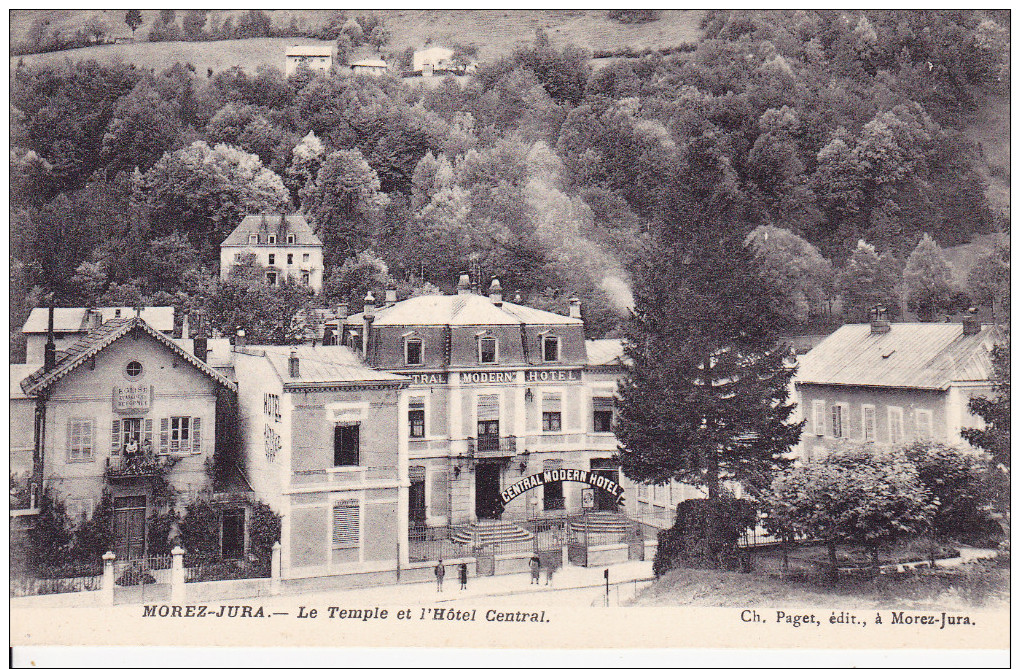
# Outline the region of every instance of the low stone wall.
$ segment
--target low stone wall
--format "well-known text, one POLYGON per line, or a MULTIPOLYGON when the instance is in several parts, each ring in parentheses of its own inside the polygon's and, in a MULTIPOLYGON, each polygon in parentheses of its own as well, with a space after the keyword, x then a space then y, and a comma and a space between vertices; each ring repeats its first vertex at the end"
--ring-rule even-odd
POLYGON ((502 555, 496 555, 495 560, 494 571, 495 575, 522 573, 528 572, 530 568, 529 562, 534 554, 533 553, 517 553, 502 555))
POLYGON ((601 566, 627 562, 629 558, 629 549, 628 544, 624 543, 618 544, 610 544, 588 547, 588 566, 591 567, 601 566))
POLYGON ((269 596, 271 589, 271 578, 254 578, 252 579, 244 579, 190 582, 185 584, 185 601, 189 603, 214 600, 269 596))

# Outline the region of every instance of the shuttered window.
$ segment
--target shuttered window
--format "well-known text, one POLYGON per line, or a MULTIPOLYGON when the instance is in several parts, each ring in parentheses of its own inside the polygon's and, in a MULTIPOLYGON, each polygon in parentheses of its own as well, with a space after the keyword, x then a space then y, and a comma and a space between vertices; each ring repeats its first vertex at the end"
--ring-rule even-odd
POLYGON ((332 541, 334 548, 347 548, 358 547, 360 543, 360 508, 357 500, 344 500, 335 503, 333 509, 333 530, 332 541))
POLYGON ((834 404, 831 408, 831 435, 835 438, 842 438, 848 436, 846 427, 847 413, 847 407, 843 404, 834 404))
POLYGON ((489 395, 480 395, 478 398, 478 421, 499 420, 499 396, 495 394, 489 395))
POLYGON ((409 436, 413 439, 420 439, 425 437, 425 421, 424 398, 420 397, 412 397, 409 401, 408 419, 409 421, 409 436))
POLYGON ((67 462, 84 462, 93 460, 93 453, 95 422, 90 418, 71 418, 68 425, 67 462))
POLYGON ((862 408, 862 437, 865 442, 874 442, 876 438, 876 418, 875 407, 871 405, 864 405, 862 408))
POLYGON ((202 452, 201 431, 201 418, 199 417, 192 418, 191 435, 191 452, 194 454, 199 454, 202 452))
POLYGON ((933 437, 932 418, 932 412, 929 410, 923 410, 919 409, 915 411, 916 435, 919 438, 925 439, 933 437))
POLYGON ((613 407, 613 397, 593 397, 593 431, 597 433, 607 433, 612 431, 613 407))
POLYGON ((814 431, 817 436, 824 436, 825 432, 825 402, 820 400, 815 400, 812 402, 813 412, 814 431))
POLYGON ((543 393, 542 410, 542 428, 544 432, 559 432, 562 428, 562 415, 561 411, 562 403, 561 394, 543 393))
POLYGON ((889 439, 890 443, 900 443, 904 440, 903 417, 903 412, 901 407, 888 407, 889 435, 889 439))
POLYGON ((112 421, 111 438, 111 456, 119 456, 121 452, 121 447, 120 420, 116 419, 112 421))

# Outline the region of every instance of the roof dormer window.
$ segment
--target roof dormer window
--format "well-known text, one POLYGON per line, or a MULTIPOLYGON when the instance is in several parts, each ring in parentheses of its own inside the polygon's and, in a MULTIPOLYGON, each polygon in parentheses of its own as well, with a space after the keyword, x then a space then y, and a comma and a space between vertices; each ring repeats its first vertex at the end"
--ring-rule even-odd
POLYGON ((560 358, 560 344, 559 337, 547 335, 542 337, 542 354, 544 362, 557 362, 560 358))
POLYGON ((250 234, 249 237, 249 244, 253 245, 257 245, 259 241, 259 239, 258 234, 250 234))
POLYGON ((267 243, 271 245, 275 245, 277 242, 277 238, 275 234, 269 234, 267 237, 267 243))
POLYGON ((495 364, 498 360, 498 341, 492 337, 485 336, 480 338, 478 344, 478 348, 479 362, 483 364, 495 364))
POLYGON ((421 339, 417 338, 409 338, 405 340, 405 364, 408 366, 417 366, 423 364, 423 343, 421 339))
POLYGON ((295 243, 296 239, 294 234, 288 234, 286 238, 286 243, 291 245, 295 243))

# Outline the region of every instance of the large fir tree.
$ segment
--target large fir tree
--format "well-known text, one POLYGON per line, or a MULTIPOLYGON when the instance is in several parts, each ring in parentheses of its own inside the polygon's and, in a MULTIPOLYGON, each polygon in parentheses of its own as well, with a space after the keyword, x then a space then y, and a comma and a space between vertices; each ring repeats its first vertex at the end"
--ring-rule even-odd
POLYGON ((788 402, 788 386, 794 370, 785 363, 786 349, 776 345, 774 316, 769 310, 770 298, 753 253, 743 242, 750 228, 745 222, 743 202, 728 162, 709 135, 691 142, 651 233, 650 248, 635 268, 635 312, 625 328, 626 352, 633 363, 620 388, 620 409, 616 432, 621 442, 620 457, 624 472, 634 480, 655 484, 673 480, 705 487, 711 499, 719 497, 725 480, 737 480, 757 488, 767 484, 772 472, 786 463, 784 456, 799 438, 801 425, 787 422, 795 406, 788 402))

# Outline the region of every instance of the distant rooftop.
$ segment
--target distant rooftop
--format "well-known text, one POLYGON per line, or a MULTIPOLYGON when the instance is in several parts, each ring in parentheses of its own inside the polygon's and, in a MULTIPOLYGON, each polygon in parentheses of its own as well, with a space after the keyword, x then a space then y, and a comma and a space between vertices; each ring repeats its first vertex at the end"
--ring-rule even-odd
POLYGON ((983 325, 978 334, 964 335, 962 323, 891 323, 887 333, 873 334, 870 324, 845 325, 819 343, 801 358, 795 379, 797 383, 834 385, 869 386, 946 390, 954 382, 987 382, 992 376, 991 350, 1000 333, 996 326, 983 325))
MULTIPOLYGON (((89 328, 85 317, 91 311, 101 313, 103 322, 120 318, 130 318, 135 316, 135 306, 123 306, 121 307, 100 307, 96 308, 76 307, 58 307, 54 309, 54 331, 60 333, 83 332, 89 328)), ((141 318, 154 329, 169 334, 174 328, 174 306, 164 307, 141 307, 141 318)), ((37 307, 32 310, 21 331, 26 334, 46 333, 48 329, 48 307, 37 307)))
MULTIPOLYGON (((583 325, 582 320, 507 302, 498 307, 488 297, 472 293, 452 295, 424 295, 401 301, 389 307, 380 307, 375 310, 375 325, 422 326, 437 325, 476 326, 491 325, 583 325)), ((360 313, 349 317, 348 322, 363 322, 364 314, 360 313)))
POLYGON ((328 43, 326 44, 310 44, 294 45, 288 48, 286 52, 286 56, 332 56, 333 46, 328 43))
POLYGON ((357 353, 343 346, 247 346, 246 353, 264 356, 285 386, 313 387, 318 386, 380 384, 407 384, 407 378, 386 372, 376 370, 366 365, 357 353), (290 375, 289 359, 292 350, 299 361, 299 375, 296 379, 290 375))
POLYGON ((388 66, 386 62, 380 59, 363 59, 358 61, 350 63, 351 67, 359 66, 360 67, 378 67, 387 68, 388 66))
POLYGON ((624 354, 624 343, 622 339, 602 339, 600 340, 586 340, 585 342, 588 364, 590 366, 615 366, 622 365, 625 359, 624 354))
POLYGON ((309 226, 304 216, 299 214, 248 214, 222 243, 220 247, 247 247, 251 245, 250 236, 257 234, 259 244, 268 244, 268 234, 276 235, 276 246, 322 246, 321 242, 309 226), (285 242, 287 234, 295 234, 295 240, 292 245, 285 242))

